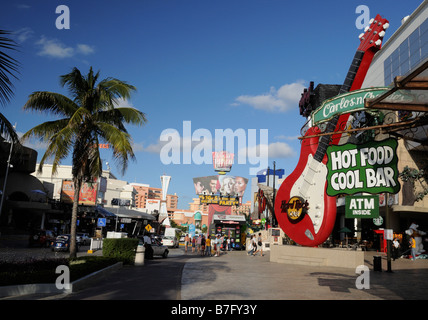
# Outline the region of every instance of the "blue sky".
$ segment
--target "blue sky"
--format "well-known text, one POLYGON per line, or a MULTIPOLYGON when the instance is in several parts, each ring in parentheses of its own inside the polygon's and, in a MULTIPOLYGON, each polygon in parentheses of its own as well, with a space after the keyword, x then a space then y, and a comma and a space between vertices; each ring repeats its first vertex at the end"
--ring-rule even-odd
MULTIPOLYGON (((50 91, 68 94, 59 84, 59 76, 70 72, 74 66, 87 73, 90 66, 101 72, 101 78, 114 77, 128 82, 138 88, 130 101, 122 102, 147 113, 148 123, 143 127, 127 127, 133 138, 136 161, 130 162, 126 174, 122 176, 113 161, 109 150, 102 150, 102 156, 119 179, 160 187, 160 176, 164 173, 172 177, 168 193, 178 193, 180 209, 186 209, 195 195, 192 178, 215 174, 212 164, 166 164, 160 157, 161 144, 159 140, 164 130, 175 130, 183 138, 183 123, 190 120, 192 133, 198 129, 205 129, 215 138, 215 129, 243 129, 248 136, 251 129, 256 130, 258 140, 262 129, 268 129, 269 156, 265 162, 272 167, 274 162, 288 174, 294 170, 300 153, 300 130, 305 121, 298 113, 298 101, 303 90, 309 83, 342 84, 359 43, 358 36, 362 31, 356 27, 356 20, 361 14, 355 12, 358 5, 366 5, 370 11, 370 18, 380 14, 391 22, 385 40, 400 26, 403 17, 412 13, 422 0, 320 1, 252 0, 104 0, 70 1, 62 0, 24 1, 5 2, 0 13, 1 29, 15 32, 14 40, 19 44, 19 52, 11 53, 20 63, 19 80, 15 80, 15 97, 1 111, 22 133, 49 118, 44 115, 25 112, 21 109, 33 91, 50 91), (70 13, 70 29, 57 29, 55 22, 60 15, 55 12, 58 5, 67 5, 70 13)), ((258 167, 248 162, 234 165, 230 174, 250 178, 249 168, 258 167)), ((33 141, 31 145, 42 156, 45 147, 33 141)), ((249 187, 243 201, 250 200, 249 187)))

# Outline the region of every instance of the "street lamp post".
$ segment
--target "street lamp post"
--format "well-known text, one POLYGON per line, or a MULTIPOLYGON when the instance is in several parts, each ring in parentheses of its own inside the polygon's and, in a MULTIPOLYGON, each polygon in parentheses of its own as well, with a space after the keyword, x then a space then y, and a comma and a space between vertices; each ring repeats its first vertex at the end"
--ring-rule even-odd
POLYGON ((3 189, 1 194, 0 207, 0 218, 1 216, 2 211, 5 195, 6 197, 6 188, 8 175, 11 159, 12 154, 13 150, 14 142, 13 144, 13 139, 11 139, 11 143, 10 150, 8 157, 6 171, 4 180, 3 189))

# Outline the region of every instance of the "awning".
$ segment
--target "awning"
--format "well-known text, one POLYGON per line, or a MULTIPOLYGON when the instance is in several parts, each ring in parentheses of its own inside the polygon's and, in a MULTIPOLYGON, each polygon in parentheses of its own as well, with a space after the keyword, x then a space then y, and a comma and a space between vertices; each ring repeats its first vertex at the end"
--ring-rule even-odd
POLYGON ((117 216, 113 213, 100 206, 97 206, 94 211, 98 213, 99 214, 103 215, 103 217, 111 217, 113 218, 117 216))
POLYGON ((398 118, 396 122, 385 125, 381 128, 382 132, 390 134, 405 141, 406 148, 409 150, 428 151, 428 57, 417 67, 411 72, 404 76, 397 76, 394 80, 393 88, 373 99, 365 99, 365 108, 383 110, 398 111, 398 118))
POLYGON ((45 202, 27 201, 17 201, 7 200, 7 203, 10 208, 17 209, 25 209, 39 211, 47 211, 51 209, 51 205, 45 202))
POLYGON ((412 72, 405 76, 397 76, 394 80, 394 86, 389 90, 383 94, 371 99, 365 99, 365 107, 368 108, 392 110, 418 112, 428 112, 428 57, 417 67, 412 72))
POLYGON ((119 207, 104 207, 104 209, 114 213, 115 216, 127 218, 140 219, 153 220, 157 220, 155 219, 157 218, 150 214, 141 211, 129 209, 123 207, 117 208, 119 207))
POLYGON ((220 215, 214 214, 213 219, 213 223, 235 224, 238 224, 242 225, 246 223, 246 219, 245 216, 237 215, 220 215))

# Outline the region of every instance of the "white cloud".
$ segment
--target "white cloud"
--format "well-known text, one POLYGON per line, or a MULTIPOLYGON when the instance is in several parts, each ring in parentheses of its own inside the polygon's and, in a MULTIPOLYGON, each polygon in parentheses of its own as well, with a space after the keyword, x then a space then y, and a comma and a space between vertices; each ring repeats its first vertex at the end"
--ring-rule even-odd
POLYGON ((84 44, 78 44, 75 48, 68 46, 56 39, 49 39, 43 35, 36 43, 36 46, 39 47, 38 55, 43 56, 47 56, 61 59, 65 58, 69 58, 77 54, 89 55, 95 52, 94 48, 88 45, 84 44))
POLYGON ((274 139, 281 140, 286 140, 290 141, 297 140, 299 136, 294 136, 278 135, 280 136, 275 136, 274 139))
POLYGON ((291 148, 288 144, 281 142, 275 142, 270 144, 269 145, 269 157, 272 158, 287 158, 295 156, 297 154, 296 151, 291 148))
POLYGON ((41 39, 36 42, 36 45, 40 47, 40 52, 39 50, 38 55, 44 56, 48 56, 56 58, 65 58, 72 57, 74 54, 74 50, 72 47, 68 47, 59 41, 55 39, 49 39, 42 35, 41 39))
POLYGON ((34 33, 34 32, 31 28, 27 27, 24 27, 15 32, 15 35, 18 43, 23 43, 31 37, 34 33))
POLYGON ((82 54, 87 55, 91 54, 95 52, 95 49, 92 47, 88 45, 84 44, 78 44, 77 47, 77 51, 82 54))
POLYGON ((285 112, 291 109, 296 108, 299 101, 304 88, 304 81, 296 81, 298 82, 283 85, 277 90, 273 87, 271 87, 270 92, 258 95, 242 95, 236 98, 234 103, 231 105, 248 105, 256 109, 261 110, 265 110, 271 112, 285 112))
POLYGON ((30 5, 24 4, 18 4, 16 5, 18 9, 30 9, 31 7, 30 5))
POLYGON ((281 142, 275 142, 268 145, 261 144, 251 147, 243 148, 238 151, 238 155, 242 157, 246 155, 249 157, 253 154, 259 158, 289 158, 294 156, 297 154, 296 151, 291 148, 288 144, 281 142))
POLYGON ((121 98, 117 98, 115 103, 114 104, 116 108, 121 108, 119 107, 128 108, 134 108, 131 102, 128 100, 121 98))
MULTIPOLYGON (((47 149, 48 145, 48 143, 37 138, 33 137, 29 138, 31 139, 24 140, 26 141, 23 143, 24 146, 38 151, 43 152, 47 149)), ((19 138, 20 138, 25 134, 22 132, 18 132, 19 131, 16 132, 19 138)))

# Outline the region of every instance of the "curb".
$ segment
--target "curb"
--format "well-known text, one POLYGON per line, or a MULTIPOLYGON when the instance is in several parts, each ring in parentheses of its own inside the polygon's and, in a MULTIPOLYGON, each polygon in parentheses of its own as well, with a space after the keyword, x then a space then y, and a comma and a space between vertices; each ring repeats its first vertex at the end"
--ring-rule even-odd
POLYGON ((123 262, 117 262, 117 263, 92 273, 84 277, 74 281, 70 284, 70 288, 66 289, 58 289, 55 284, 48 283, 32 284, 5 286, 0 287, 0 299, 13 296, 18 296, 34 294, 67 294, 81 290, 87 287, 100 280, 105 276, 110 274, 118 270, 123 267, 123 262))

